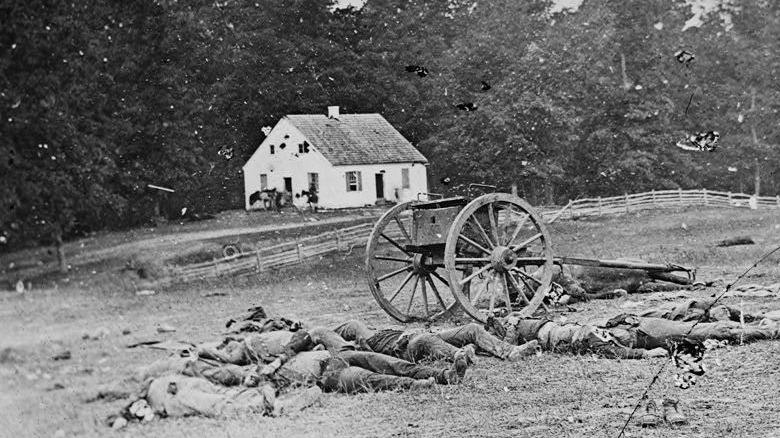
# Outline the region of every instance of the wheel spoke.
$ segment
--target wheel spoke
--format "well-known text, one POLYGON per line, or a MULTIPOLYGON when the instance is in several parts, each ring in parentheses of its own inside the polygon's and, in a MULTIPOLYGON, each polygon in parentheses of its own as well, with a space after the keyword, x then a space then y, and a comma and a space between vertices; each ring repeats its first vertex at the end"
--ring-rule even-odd
MULTIPOLYGON (((494 247, 493 242, 491 241, 483 227, 476 218, 476 217, 472 215, 468 218, 475 225, 481 236, 486 242, 491 249, 494 247)), ((490 253, 489 251, 485 251, 485 252, 490 253)))
POLYGON ((526 278, 527 279, 532 281, 539 285, 541 285, 541 281, 521 270, 515 267, 511 270, 515 272, 521 277, 521 280, 525 283, 526 278))
POLYGON ((426 283, 425 279, 428 277, 426 275, 420 283, 422 298, 423 298, 424 308, 426 317, 428 317, 430 314, 428 306, 428 300, 426 287, 426 283))
POLYGON ((396 216, 393 218, 396 223, 400 229, 406 240, 410 245, 412 242, 406 230, 398 216, 396 216))
MULTIPOLYGON (((493 310, 495 306, 495 294, 490 292, 489 297, 489 301, 488 314, 491 315, 493 314, 493 310)), ((491 277, 491 283, 493 279, 493 278, 492 274, 491 277)))
POLYGON ((475 277, 486 271, 492 267, 492 265, 485 265, 479 269, 468 276, 460 280, 458 284, 463 285, 469 282, 475 277))
POLYGON ((389 302, 392 302, 406 285, 414 274, 414 272, 410 272, 400 285, 397 288, 394 292, 392 296, 389 300, 389 302))
POLYGON ((476 304, 479 299, 484 293, 488 291, 491 280, 489 278, 484 284, 482 288, 480 288, 471 300, 472 305, 476 305, 476 304))
POLYGON ((426 279, 428 282, 434 294, 442 308, 446 311, 447 307, 439 293, 437 288, 431 276, 427 276, 426 279))
POLYGON ((478 264, 488 263, 492 260, 489 258, 460 258, 456 257, 455 260, 456 264, 478 264))
POLYGON ((380 282, 397 275, 410 269, 412 265, 408 265, 404 267, 389 273, 381 276, 377 278, 377 282, 380 282))
MULTIPOLYGON (((525 305, 529 305, 530 303, 523 290, 510 273, 507 273, 506 276, 507 280, 511 283, 512 287, 515 289, 525 305)), ((527 288, 531 287, 523 280, 523 281, 527 288)))
POLYGON ((417 287, 419 280, 419 276, 415 275, 414 283, 413 284, 412 293, 410 297, 409 302, 407 306, 406 312, 407 316, 410 312, 415 295, 417 287))
POLYGON ((374 259, 378 260, 393 261, 398 262, 407 263, 412 259, 406 258, 407 259, 402 259, 394 257, 376 255, 375 257, 374 255, 374 259))
POLYGON ((444 279, 441 275, 434 271, 431 274, 443 283, 449 288, 450 286, 448 281, 444 279))
POLYGON ((500 245, 499 234, 495 212, 494 203, 488 203, 488 212, 489 220, 491 228, 491 233, 495 243, 495 245, 500 245))
POLYGON ((506 243, 506 246, 511 246, 511 244, 518 236, 530 215, 525 215, 525 216, 521 222, 520 222, 510 238, 506 243))
POLYGON ((538 233, 533 236, 527 239, 521 243, 517 245, 514 245, 511 247, 513 251, 516 251, 523 248, 527 247, 529 244, 543 236, 542 233, 538 233))
POLYGON ((381 236, 390 243, 404 253, 409 256, 412 256, 406 250, 391 238, 386 235, 387 234, 381 233, 380 234, 381 236))
POLYGON ((511 275, 507 272, 506 271, 503 275, 504 279, 503 285, 505 298, 505 302, 507 307, 508 313, 511 313, 512 309, 511 303, 511 299, 509 289, 509 281, 508 277, 511 275))
POLYGON ((478 243, 462 234, 461 234, 457 237, 464 240, 471 245, 482 251, 486 254, 490 254, 491 252, 480 245, 478 243))

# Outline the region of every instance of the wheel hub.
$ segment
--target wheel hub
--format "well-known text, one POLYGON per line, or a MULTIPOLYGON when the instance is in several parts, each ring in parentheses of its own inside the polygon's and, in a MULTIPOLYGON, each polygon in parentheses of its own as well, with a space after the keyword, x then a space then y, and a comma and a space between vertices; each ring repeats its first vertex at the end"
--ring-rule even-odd
POLYGON ((425 254, 415 254, 412 261, 413 265, 413 270, 416 274, 421 275, 426 275, 436 270, 436 266, 431 263, 433 259, 425 254))
POLYGON ((504 246, 498 246, 491 252, 491 264, 494 269, 499 272, 505 272, 514 267, 517 261, 517 255, 511 248, 504 246))

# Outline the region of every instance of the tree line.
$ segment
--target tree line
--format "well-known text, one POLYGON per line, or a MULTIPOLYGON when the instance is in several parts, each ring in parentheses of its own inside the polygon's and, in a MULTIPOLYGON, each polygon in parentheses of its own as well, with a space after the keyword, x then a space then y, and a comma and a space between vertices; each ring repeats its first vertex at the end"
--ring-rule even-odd
POLYGON ((165 212, 157 208, 164 197, 174 216, 183 208, 206 213, 243 206, 242 165, 263 139, 262 126, 272 126, 285 114, 324 113, 327 105, 339 105, 343 113, 380 112, 430 160, 429 175, 432 191, 459 195, 470 182, 493 184, 503 191, 516 184, 521 195, 534 203, 560 203, 579 197, 687 187, 752 192, 756 168, 760 171, 762 193, 778 193, 780 84, 780 14, 776 2, 757 1, 723 2, 728 21, 713 11, 701 26, 682 30, 692 13, 681 1, 665 0, 584 2, 577 12, 549 14, 549 1, 483 0, 479 1, 369 0, 363 8, 334 10, 327 0, 243 0, 203 1, 151 0, 140 2, 25 0, 3 0, 0 4, 0 228, 8 248, 33 242, 53 242, 97 230, 133 227, 165 212), (715 151, 689 151, 676 146, 693 135, 713 131, 720 135, 715 151), (174 189, 174 195, 148 188, 148 184, 174 189), (674 55, 683 49, 693 57, 685 62, 674 55))

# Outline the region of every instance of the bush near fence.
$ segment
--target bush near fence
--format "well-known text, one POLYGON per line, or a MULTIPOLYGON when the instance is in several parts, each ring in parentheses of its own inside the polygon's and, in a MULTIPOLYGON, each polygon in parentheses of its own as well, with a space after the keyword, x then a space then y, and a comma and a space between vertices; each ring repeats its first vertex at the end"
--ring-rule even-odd
MULTIPOLYGON (((356 249, 362 251, 373 228, 374 224, 368 223, 337 230, 314 236, 210 261, 174 268, 171 272, 171 280, 175 282, 183 282, 214 277, 247 275, 272 269, 295 265, 333 251, 349 251, 356 249)), ((749 208, 750 195, 701 189, 702 190, 664 190, 619 196, 578 199, 570 202, 567 206, 541 212, 541 216, 547 221, 559 219, 574 219, 582 217, 621 214, 640 210, 698 205, 739 208, 749 208)), ((780 208, 780 196, 771 197, 763 196, 756 198, 758 208, 780 208)), ((401 231, 393 229, 387 230, 391 238, 401 238, 401 231)))

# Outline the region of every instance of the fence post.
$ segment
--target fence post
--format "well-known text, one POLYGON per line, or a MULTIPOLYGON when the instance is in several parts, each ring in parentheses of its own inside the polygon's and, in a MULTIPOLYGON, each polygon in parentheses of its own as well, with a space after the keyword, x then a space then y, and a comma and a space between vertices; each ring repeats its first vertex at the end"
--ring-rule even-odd
POLYGON ((337 249, 339 251, 343 250, 342 249, 342 239, 341 234, 339 230, 336 230, 335 235, 336 235, 337 249))
POLYGON ((728 195, 728 201, 729 205, 732 205, 732 194, 729 190, 728 195))
POLYGON ((780 195, 779 195, 777 196, 776 197, 776 205, 780 206, 780 195))
POLYGON ((215 277, 219 278, 219 267, 218 269, 219 264, 217 262, 215 258, 213 262, 214 263, 215 273, 215 277))
POLYGON ((704 204, 705 206, 708 205, 707 189, 705 188, 703 189, 702 189, 704 201, 704 204))
POLYGON ((653 205, 656 205, 656 195, 655 190, 652 190, 651 192, 651 196, 653 205))
POLYGON ((257 270, 259 273, 261 270, 261 264, 260 251, 258 250, 256 251, 255 252, 256 256, 256 260, 257 270))
POLYGON ((627 213, 630 212, 629 205, 628 193, 624 193, 625 205, 625 209, 627 213))
POLYGON ((600 195, 598 198, 598 215, 601 216, 602 214, 602 199, 600 195))
POLYGON ((682 194, 682 189, 680 188, 678 188, 678 200, 680 205, 684 204, 683 203, 682 194))
POLYGON ((302 253, 301 249, 303 244, 297 243, 296 246, 298 261, 300 265, 303 261, 302 257, 302 253))

